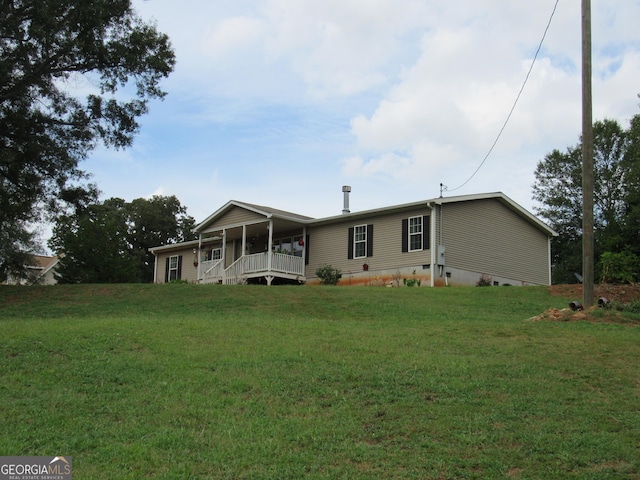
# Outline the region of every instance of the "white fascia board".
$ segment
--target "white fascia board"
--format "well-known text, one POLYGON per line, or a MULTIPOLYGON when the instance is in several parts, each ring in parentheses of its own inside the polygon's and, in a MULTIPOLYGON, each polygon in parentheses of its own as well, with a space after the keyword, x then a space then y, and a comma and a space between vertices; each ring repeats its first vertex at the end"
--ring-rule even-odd
MULTIPOLYGON (((191 247, 198 247, 200 244, 200 240, 192 240, 194 241, 183 242, 166 245, 155 247, 150 248, 149 251, 155 255, 158 253, 165 251, 176 250, 183 249, 191 247)), ((212 240, 207 238, 206 240, 212 240)))

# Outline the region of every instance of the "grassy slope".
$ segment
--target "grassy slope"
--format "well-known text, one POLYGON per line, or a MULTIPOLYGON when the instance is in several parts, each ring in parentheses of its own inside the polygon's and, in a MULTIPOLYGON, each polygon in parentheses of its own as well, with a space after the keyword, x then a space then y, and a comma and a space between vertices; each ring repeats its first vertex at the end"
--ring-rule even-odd
POLYGON ((0 416, 0 455, 72 455, 77 478, 511 478, 640 478, 640 424, 639 399, 640 329, 629 326, 570 322, 525 322, 546 308, 566 306, 566 300, 549 296, 544 288, 410 288, 234 287, 179 285, 139 286, 75 286, 0 288, 0 416))

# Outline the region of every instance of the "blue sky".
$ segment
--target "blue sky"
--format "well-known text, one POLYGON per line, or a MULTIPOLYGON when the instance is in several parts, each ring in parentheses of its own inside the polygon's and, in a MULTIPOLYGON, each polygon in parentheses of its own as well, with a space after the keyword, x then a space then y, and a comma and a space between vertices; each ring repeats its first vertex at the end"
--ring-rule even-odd
MULTIPOLYGON (((155 194, 176 195, 198 223, 231 199, 266 205, 315 217, 339 214, 342 208, 341 185, 352 185, 351 210, 356 211, 437 197, 441 181, 449 188, 445 195, 501 191, 526 208, 535 209, 531 194, 536 164, 551 150, 577 144, 581 129, 581 65, 580 0, 560 0, 540 54, 519 102, 498 144, 476 176, 462 187, 489 151, 519 92, 555 4, 555 0, 322 0, 133 0, 138 13, 169 35, 177 55, 176 71, 162 84, 168 95, 165 100, 152 103, 132 148, 122 151, 97 149, 83 165, 106 198, 115 196, 130 200, 155 194)), ((592 0, 593 33, 594 119, 615 118, 626 128, 632 115, 640 113, 640 36, 637 32, 640 4, 637 0, 592 0)))

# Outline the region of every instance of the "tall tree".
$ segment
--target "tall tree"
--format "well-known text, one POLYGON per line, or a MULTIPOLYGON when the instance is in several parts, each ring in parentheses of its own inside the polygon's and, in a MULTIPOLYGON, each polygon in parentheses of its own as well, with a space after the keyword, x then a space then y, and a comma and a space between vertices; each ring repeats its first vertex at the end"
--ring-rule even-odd
POLYGON ((138 198, 129 203, 119 198, 113 198, 79 209, 74 213, 60 216, 54 228, 53 235, 49 243, 51 248, 63 255, 58 269, 60 283, 116 283, 149 282, 153 280, 154 257, 149 251, 150 247, 165 245, 195 239, 193 231, 194 219, 187 215, 186 207, 182 206, 176 196, 154 196, 150 199, 138 198))
POLYGON ((0 20, 0 246, 0 273, 19 267, 25 250, 32 247, 33 237, 29 229, 30 222, 37 222, 45 215, 60 211, 65 205, 85 203, 95 196, 95 187, 85 184, 87 175, 79 169, 79 164, 99 142, 111 147, 122 148, 130 145, 139 127, 137 118, 146 113, 150 99, 165 97, 159 82, 173 70, 175 59, 168 37, 140 19, 132 8, 130 0, 0 0, 1 11, 0 20), (82 77, 91 91, 82 98, 73 89, 82 77))
POLYGON ((136 275, 137 271, 131 246, 127 240, 127 225, 126 204, 124 200, 112 197, 101 204, 92 204, 75 214, 60 216, 54 228, 50 244, 62 255, 57 270, 59 283, 129 283, 137 281, 136 275))
POLYGON ((149 199, 138 198, 134 200, 127 206, 129 223, 129 240, 138 258, 137 262, 138 268, 138 278, 142 281, 153 281, 154 257, 149 251, 150 247, 165 245, 196 239, 194 232, 195 221, 192 217, 188 216, 186 207, 182 206, 176 196, 154 196, 149 199))
POLYGON ((627 148, 623 160, 624 168, 627 173, 624 180, 627 186, 626 217, 626 221, 623 227, 625 237, 637 239, 629 248, 635 254, 640 257, 640 115, 635 115, 630 122, 630 127, 627 132, 627 148))
MULTIPOLYGON (((640 115, 632 120, 630 129, 626 132, 614 119, 594 122, 594 221, 596 258, 604 251, 617 252, 637 248, 637 229, 634 237, 629 227, 634 212, 639 213, 633 206, 634 198, 640 201, 640 170, 638 166, 640 147, 640 115)), ((554 266, 553 279, 554 283, 575 281, 574 273, 581 272, 582 198, 582 182, 581 145, 579 144, 564 151, 554 150, 538 163, 535 173, 536 180, 533 187, 533 197, 542 204, 537 211, 560 235, 552 241, 553 262, 554 266)))

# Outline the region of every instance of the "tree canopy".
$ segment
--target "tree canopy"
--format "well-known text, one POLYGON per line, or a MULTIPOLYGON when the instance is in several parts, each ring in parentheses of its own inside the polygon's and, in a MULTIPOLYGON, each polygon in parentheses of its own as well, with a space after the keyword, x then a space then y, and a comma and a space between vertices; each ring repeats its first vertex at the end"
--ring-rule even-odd
POLYGON ((149 100, 165 97, 159 82, 173 70, 175 59, 168 37, 140 19, 132 8, 130 0, 0 0, 2 14, 0 18, 0 246, 0 273, 19 270, 25 262, 25 253, 34 247, 30 224, 72 205, 86 204, 95 199, 96 186, 86 184, 87 176, 78 165, 99 142, 109 147, 122 148, 130 145, 139 127, 137 119, 147 111, 149 100))
MULTIPOLYGON (((594 223, 596 262, 604 252, 640 256, 638 237, 640 230, 640 116, 636 115, 631 121, 628 129, 624 130, 617 121, 608 119, 594 123, 594 223)), ((564 151, 554 150, 538 163, 535 173, 536 180, 533 187, 534 197, 542 205, 536 210, 560 235, 552 241, 553 283, 576 282, 575 273, 581 274, 582 268, 582 144, 578 143, 564 151)))
POLYGON ((58 218, 49 245, 62 256, 57 271, 59 283, 118 283, 149 282, 153 281, 154 257, 149 251, 151 247, 171 244, 196 239, 193 229, 195 222, 175 196, 154 196, 149 199, 140 198, 128 203, 119 198, 113 198, 81 208, 71 214, 62 215, 58 218))

